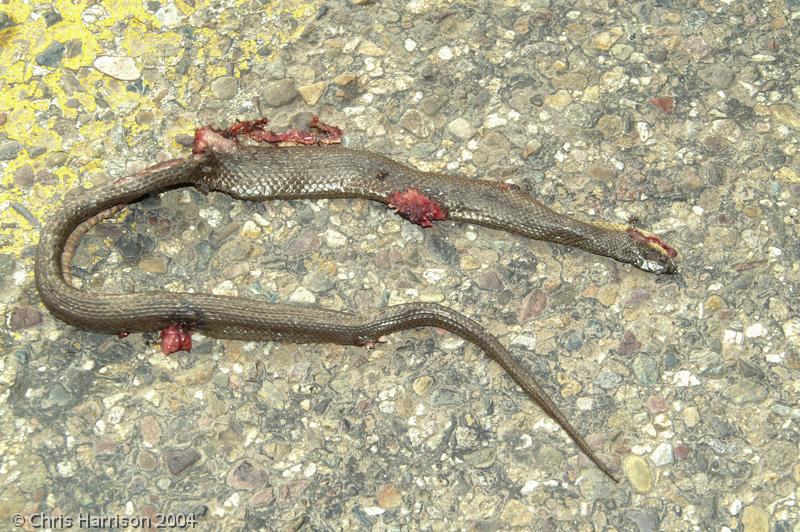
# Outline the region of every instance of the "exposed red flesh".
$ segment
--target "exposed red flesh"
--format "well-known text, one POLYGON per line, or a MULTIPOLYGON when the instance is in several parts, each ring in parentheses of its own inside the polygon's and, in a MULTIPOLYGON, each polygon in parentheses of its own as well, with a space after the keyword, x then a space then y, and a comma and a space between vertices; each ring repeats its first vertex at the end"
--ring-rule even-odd
POLYGON ((261 129, 269 123, 269 119, 265 117, 260 118, 260 119, 248 121, 241 121, 234 124, 221 131, 217 131, 227 138, 234 138, 243 135, 248 135, 250 132, 261 129))
POLYGON ((409 188, 404 191, 396 191, 390 194, 387 198, 389 207, 395 209, 398 214, 410 221, 423 227, 431 227, 434 220, 447 220, 448 212, 446 208, 414 188, 409 188))
POLYGON ((630 227, 626 231, 629 236, 636 241, 655 244, 661 248, 670 258, 675 258, 678 254, 676 250, 667 244, 657 236, 653 235, 645 235, 636 228, 630 227))
POLYGON ((276 144, 285 142, 295 144, 340 144, 343 133, 340 128, 322 122, 318 116, 314 115, 308 125, 306 130, 290 129, 280 134, 265 128, 269 121, 266 117, 255 120, 238 122, 224 129, 220 130, 209 127, 196 128, 195 133, 192 154, 202 154, 209 150, 215 151, 230 152, 235 149, 241 137, 248 137, 256 141, 276 144))
POLYGON ((343 133, 340 128, 322 122, 318 116, 314 115, 305 130, 292 129, 279 133, 266 129, 269 120, 265 117, 255 120, 238 122, 222 130, 218 130, 208 127, 196 129, 193 153, 202 153, 210 148, 215 149, 229 150, 231 145, 236 146, 240 137, 248 137, 256 141, 276 144, 285 142, 289 143, 310 145, 319 144, 340 144, 343 133))
POLYGON ((306 130, 290 129, 280 134, 263 128, 266 123, 259 123, 254 127, 248 128, 245 134, 254 140, 261 142, 276 143, 286 142, 309 145, 318 144, 333 144, 341 142, 342 130, 335 126, 328 125, 320 121, 318 117, 314 115, 306 130))
POLYGON ((182 324, 177 323, 173 323, 162 330, 160 334, 162 351, 166 355, 179 351, 183 351, 190 352, 192 345, 191 336, 191 332, 186 329, 182 324))

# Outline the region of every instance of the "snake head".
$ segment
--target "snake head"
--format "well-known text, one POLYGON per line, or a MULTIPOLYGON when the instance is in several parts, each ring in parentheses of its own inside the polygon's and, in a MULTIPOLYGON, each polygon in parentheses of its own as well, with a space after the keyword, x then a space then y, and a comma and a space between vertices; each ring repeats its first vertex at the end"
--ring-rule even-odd
POLYGON ((677 255, 677 251, 666 243, 656 235, 634 227, 628 227, 625 232, 630 239, 630 251, 632 255, 630 262, 640 269, 651 273, 660 274, 674 274, 677 270, 677 266, 673 260, 677 255))

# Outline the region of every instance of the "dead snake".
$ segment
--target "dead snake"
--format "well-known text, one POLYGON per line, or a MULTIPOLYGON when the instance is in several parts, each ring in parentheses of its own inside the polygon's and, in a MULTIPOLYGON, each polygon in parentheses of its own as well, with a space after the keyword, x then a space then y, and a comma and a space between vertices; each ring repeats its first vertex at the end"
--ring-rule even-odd
POLYGON ((625 262, 652 273, 674 273, 674 251, 656 236, 631 227, 581 222, 548 209, 529 195, 506 184, 420 171, 372 152, 333 146, 303 146, 272 148, 238 145, 207 129, 198 138, 195 155, 162 163, 135 174, 75 195, 63 202, 43 227, 37 251, 35 269, 37 287, 45 305, 59 318, 79 328, 107 333, 140 332, 163 329, 177 323, 217 338, 353 345, 366 345, 389 333, 428 325, 445 329, 476 345, 505 369, 517 384, 570 435, 579 448, 610 478, 617 480, 530 374, 495 338, 476 322, 447 307, 430 303, 401 304, 362 314, 203 293, 171 293, 160 291, 112 294, 75 289, 69 281, 69 263, 78 238, 100 218, 148 194, 190 184, 204 191, 216 190, 244 200, 315 198, 365 198, 391 205, 404 217, 424 226, 435 220, 448 219, 483 225, 532 238, 569 245, 625 262))

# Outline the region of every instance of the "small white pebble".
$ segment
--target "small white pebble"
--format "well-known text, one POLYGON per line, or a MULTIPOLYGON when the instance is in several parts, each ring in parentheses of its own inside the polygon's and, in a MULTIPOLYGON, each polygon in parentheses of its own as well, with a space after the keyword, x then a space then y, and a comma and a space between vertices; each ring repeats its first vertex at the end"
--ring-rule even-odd
POLYGON ((215 295, 219 295, 236 296, 238 293, 234 284, 231 280, 226 280, 212 288, 211 292, 215 295))
POLYGON ((476 131, 468 121, 461 117, 459 117, 448 123, 448 131, 457 137, 463 140, 467 140, 474 136, 476 131))
POLYGON ((108 421, 113 425, 118 424, 122 419, 124 415, 125 411, 124 407, 119 406, 115 406, 109 409, 108 416, 108 421))
POLYGON ((267 227, 271 225, 272 225, 270 221, 262 216, 262 215, 258 213, 253 213, 252 218, 255 222, 257 224, 261 227, 267 227))
POLYGON ((723 344, 730 344, 738 346, 741 346, 743 342, 743 335, 741 332, 733 330, 725 330, 723 333, 723 344))
POLYGON ((431 283, 435 283, 439 281, 445 277, 446 273, 445 269, 436 268, 434 269, 429 269, 424 272, 423 276, 427 281, 431 283))
POLYGON ((222 217, 222 213, 218 210, 214 208, 209 208, 204 209, 200 209, 198 212, 199 216, 207 221, 208 224, 213 228, 218 227, 221 221, 222 217))
POLYGON ((453 53, 450 47, 448 46, 444 46, 439 49, 438 54, 437 54, 439 58, 445 61, 450 61, 453 57, 453 53))
POLYGON ((171 3, 168 3, 161 7, 155 14, 156 18, 160 21, 163 26, 170 28, 179 24, 183 18, 182 14, 175 5, 171 3))
POLYGON ((239 501, 240 497, 238 493, 234 493, 224 501, 222 506, 228 508, 234 507, 234 508, 239 506, 239 501))
POLYGON ((521 494, 526 495, 531 493, 537 489, 540 485, 539 481, 532 480, 528 480, 525 484, 521 490, 521 494))
POLYGON ((404 43, 404 44, 406 51, 411 52, 415 50, 417 46, 417 42, 411 39, 406 39, 404 43))
POLYGON ((668 415, 663 413, 658 413, 655 417, 653 421, 654 425, 660 429, 664 429, 668 428, 672 426, 671 420, 668 415))
POLYGON ((779 364, 783 362, 784 358, 784 353, 772 353, 765 355, 766 362, 773 363, 779 364))
POLYGON ((637 122, 636 127, 640 141, 644 143, 648 141, 652 136, 652 131, 649 125, 645 122, 637 122))
POLYGON ((242 227, 241 231, 241 235, 244 237, 253 239, 258 238, 261 234, 261 230, 259 226, 255 222, 251 220, 247 220, 242 227))
POLYGON ((133 81, 139 78, 141 75, 136 63, 132 58, 124 56, 98 56, 93 63, 94 68, 106 75, 113 78, 124 81, 133 81))
POLYGON ((531 436, 527 434, 523 434, 520 438, 520 444, 513 449, 518 450, 526 449, 532 447, 532 440, 531 436))
POLYGON ((696 205, 692 207, 692 212, 698 216, 702 216, 704 212, 704 209, 701 207, 696 205))
POLYGON ((800 334, 800 320, 796 319, 791 319, 784 322, 782 326, 783 331, 786 338, 792 340, 797 341, 800 334))
POLYGON ((89 8, 88 8, 81 13, 81 18, 84 23, 89 24, 93 24, 100 20, 106 19, 109 15, 107 11, 103 7, 99 5, 95 5, 89 8))
POLYGON ((59 474, 64 477, 69 477, 73 475, 75 471, 74 465, 70 462, 65 461, 58 463, 56 469, 59 474))
POLYGON ((450 335, 443 340, 442 341, 441 346, 443 350, 450 351, 461 348, 465 344, 465 340, 461 338, 450 335))
POLYGON ((757 323, 748 327, 745 331, 745 336, 749 338, 753 338, 760 337, 766 335, 767 331, 765 327, 761 323, 757 323))
POLYGON ((536 343, 535 338, 530 336, 524 335, 519 335, 513 339, 511 343, 513 345, 521 345, 529 349, 534 349, 536 343))
POLYGON ((650 447, 645 445, 633 445, 630 450, 634 454, 638 456, 642 456, 650 450, 650 447))
POLYGON ((665 442, 658 445, 655 450, 651 453, 650 458, 653 463, 657 466, 661 466, 669 464, 673 462, 673 456, 672 445, 665 442))
POLYGON ((737 499, 732 502, 729 507, 729 513, 733 516, 734 516, 738 515, 740 511, 741 511, 743 506, 743 502, 742 501, 737 499))
POLYGON ((308 304, 316 302, 316 297, 306 287, 300 286, 290 295, 289 300, 293 302, 302 303, 308 303, 308 304))
POLYGON ((673 380, 673 384, 679 387, 686 387, 699 385, 700 381, 688 370, 680 370, 674 375, 673 380))
POLYGON ((347 238, 341 233, 332 229, 328 229, 325 233, 324 236, 326 243, 331 247, 339 247, 344 246, 347 242, 347 238))
POLYGON ((498 127, 507 125, 507 119, 499 116, 493 113, 486 117, 486 118, 483 122, 483 126, 490 129, 498 127))

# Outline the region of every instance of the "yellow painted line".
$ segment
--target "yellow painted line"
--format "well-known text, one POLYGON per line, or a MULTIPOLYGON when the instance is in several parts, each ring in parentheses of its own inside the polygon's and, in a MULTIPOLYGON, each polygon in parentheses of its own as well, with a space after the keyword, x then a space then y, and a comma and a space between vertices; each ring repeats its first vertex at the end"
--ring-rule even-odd
MULTIPOLYGON (((98 2, 83 0, 56 0, 50 4, 64 19, 48 28, 41 11, 34 12, 32 6, 42 4, 21 0, 0 3, 0 11, 10 15, 17 25, 0 31, 0 111, 5 117, 0 133, 23 146, 15 159, 0 163, 0 253, 19 255, 25 247, 35 244, 38 239, 36 228, 11 205, 18 205, 42 222, 66 190, 85 182, 86 176, 103 172, 106 166, 102 153, 114 153, 110 137, 112 130, 121 127, 132 141, 152 129, 150 125, 136 123, 136 116, 143 111, 152 112, 154 125, 161 123, 165 117, 161 105, 149 91, 142 94, 128 89, 129 83, 114 79, 93 68, 93 63, 99 55, 126 55, 133 58, 140 70, 157 68, 161 75, 173 80, 178 98, 189 99, 204 80, 227 74, 230 67, 235 78, 254 62, 270 60, 256 55, 262 45, 254 40, 237 40, 235 44, 243 53, 232 66, 221 45, 224 37, 237 39, 236 35, 225 35, 217 26, 194 28, 193 61, 187 74, 179 77, 173 69, 184 52, 184 36, 172 28, 165 28, 155 15, 144 8, 144 3, 125 0, 105 0, 98 2), (67 50, 56 68, 46 68, 36 64, 36 57, 55 41, 64 44, 67 50), (27 165, 36 176, 46 171, 51 177, 37 180, 29 190, 16 187, 14 175, 27 165), (113 122, 98 120, 103 111, 95 98, 100 96, 117 115, 113 122), (47 168, 47 160, 58 151, 67 155, 66 164, 56 168, 47 168), (58 132, 69 127, 77 128, 66 141, 58 132), (27 148, 42 148, 44 152, 33 157, 27 148), (49 117, 51 108, 58 108, 61 112, 49 117)), ((268 46, 275 49, 297 38, 319 9, 319 2, 285 0, 265 6, 257 15, 269 20, 259 38, 268 46), (298 22, 290 32, 285 22, 289 16, 298 22)), ((191 133, 196 125, 195 113, 188 111, 169 123, 163 135, 165 146, 179 133, 191 133)), ((180 16, 186 17, 211 5, 212 1, 197 1, 195 8, 181 0, 173 0, 180 16)), ((240 16, 240 11, 232 7, 221 14, 219 25, 224 28, 226 18, 240 16)), ((240 5, 252 7, 252 3, 241 0, 240 5)), ((179 147, 173 143, 169 147, 179 153, 179 147)))

